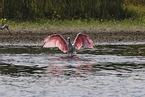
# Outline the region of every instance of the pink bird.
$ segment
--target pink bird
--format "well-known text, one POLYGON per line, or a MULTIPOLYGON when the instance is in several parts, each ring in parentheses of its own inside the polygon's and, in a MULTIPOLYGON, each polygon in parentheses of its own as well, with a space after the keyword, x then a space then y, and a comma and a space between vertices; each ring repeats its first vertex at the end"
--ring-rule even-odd
POLYGON ((72 57, 75 53, 75 49, 80 49, 81 45, 82 46, 86 48, 93 48, 93 42, 86 34, 78 33, 75 39, 73 44, 72 44, 69 36, 67 39, 69 41, 67 41, 59 34, 54 34, 49 36, 45 38, 43 42, 44 42, 43 48, 44 46, 44 48, 51 47, 57 47, 62 51, 65 53, 67 52, 68 56, 68 57, 72 57))

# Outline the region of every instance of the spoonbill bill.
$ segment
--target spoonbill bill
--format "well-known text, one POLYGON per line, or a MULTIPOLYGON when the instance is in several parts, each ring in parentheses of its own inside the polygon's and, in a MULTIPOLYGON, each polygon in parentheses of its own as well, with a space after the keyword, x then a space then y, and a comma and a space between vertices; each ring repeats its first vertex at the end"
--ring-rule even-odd
POLYGON ((77 49, 80 49, 81 45, 82 46, 85 48, 93 48, 93 42, 88 36, 88 35, 80 33, 78 33, 75 39, 73 45, 71 42, 70 37, 67 38, 67 42, 60 34, 53 34, 45 38, 44 39, 43 43, 44 43, 43 47, 45 48, 52 47, 57 47, 62 51, 65 53, 67 52, 68 57, 72 57, 75 53, 76 48, 77 49))

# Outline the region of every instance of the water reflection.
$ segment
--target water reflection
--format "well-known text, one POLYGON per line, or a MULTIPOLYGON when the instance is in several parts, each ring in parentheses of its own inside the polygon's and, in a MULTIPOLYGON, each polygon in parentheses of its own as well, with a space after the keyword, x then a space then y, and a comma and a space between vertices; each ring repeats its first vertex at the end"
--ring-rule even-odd
POLYGON ((144 56, 145 51, 144 44, 140 44, 136 45, 98 45, 93 49, 81 49, 77 51, 77 55, 73 57, 68 58, 66 54, 62 54, 62 52, 57 48, 42 48, 41 46, 33 45, 1 45, 0 48, 0 58, 1 56, 0 63, 0 72, 1 74, 20 75, 31 75, 35 74, 50 75, 61 75, 78 76, 82 76, 90 74, 94 74, 96 72, 105 72, 113 74, 117 74, 128 73, 132 72, 135 70, 143 70, 145 65, 145 54, 144 56))
POLYGON ((17 65, 4 63, 0 63, 0 74, 2 75, 6 74, 4 75, 18 76, 28 76, 38 74, 43 74, 44 72, 44 71, 43 67, 40 68, 36 66, 31 66, 17 65))
POLYGON ((45 75, 46 76, 53 76, 51 75, 59 76, 64 75, 66 76, 85 77, 91 74, 100 74, 102 72, 108 74, 115 75, 113 74, 120 76, 127 73, 131 73, 135 71, 140 71, 144 72, 145 70, 145 64, 141 64, 127 63, 107 63, 97 64, 89 62, 84 62, 84 60, 82 64, 79 63, 78 65, 68 65, 56 64, 48 65, 43 67, 37 66, 33 66, 17 65, 4 63, 0 63, 0 74, 3 75, 20 76, 34 76, 39 75, 40 77, 45 75))
POLYGON ((134 95, 138 96, 144 96, 144 89, 145 74, 144 76, 145 68, 145 54, 144 56, 145 50, 143 43, 142 45, 98 45, 93 49, 81 49, 77 51, 77 55, 73 57, 69 58, 58 49, 56 48, 49 48, 45 49, 38 45, 0 45, 0 84, 1 88, 0 89, 0 93, 4 97, 19 96, 17 97, 26 96, 33 96, 42 97, 40 96, 47 97, 49 96, 54 97, 60 95, 62 97, 76 96, 83 97, 83 96, 90 97, 88 96, 95 97, 98 95, 101 97, 108 96, 126 96, 126 93, 129 97, 134 95), (72 93, 73 90, 73 95, 72 93))

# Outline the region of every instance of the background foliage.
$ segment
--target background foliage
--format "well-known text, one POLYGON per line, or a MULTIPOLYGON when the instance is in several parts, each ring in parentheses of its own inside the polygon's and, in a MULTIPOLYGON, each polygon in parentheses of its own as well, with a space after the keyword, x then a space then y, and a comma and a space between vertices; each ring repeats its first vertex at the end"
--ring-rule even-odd
POLYGON ((142 17, 145 15, 144 5, 145 7, 145 1, 143 0, 0 0, 0 18, 7 18, 13 20, 33 20, 41 18, 54 19, 88 19, 88 20, 93 18, 94 19, 118 19, 118 20, 127 18, 138 17, 142 17), (141 7, 143 6, 143 9, 144 11, 139 12, 139 10, 136 10, 136 7, 141 7))

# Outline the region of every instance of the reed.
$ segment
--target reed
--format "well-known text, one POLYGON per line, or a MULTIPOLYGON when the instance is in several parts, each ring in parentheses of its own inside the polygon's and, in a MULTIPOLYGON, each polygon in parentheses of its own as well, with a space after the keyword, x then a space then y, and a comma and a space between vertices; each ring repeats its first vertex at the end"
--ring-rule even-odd
POLYGON ((0 18, 7 18, 13 20, 33 20, 41 18, 54 19, 72 19, 70 20, 79 19, 88 19, 86 20, 95 19, 115 19, 122 20, 120 19, 130 18, 134 16, 136 16, 136 12, 130 11, 127 6, 131 4, 137 6, 145 2, 144 0, 0 0, 0 18))

